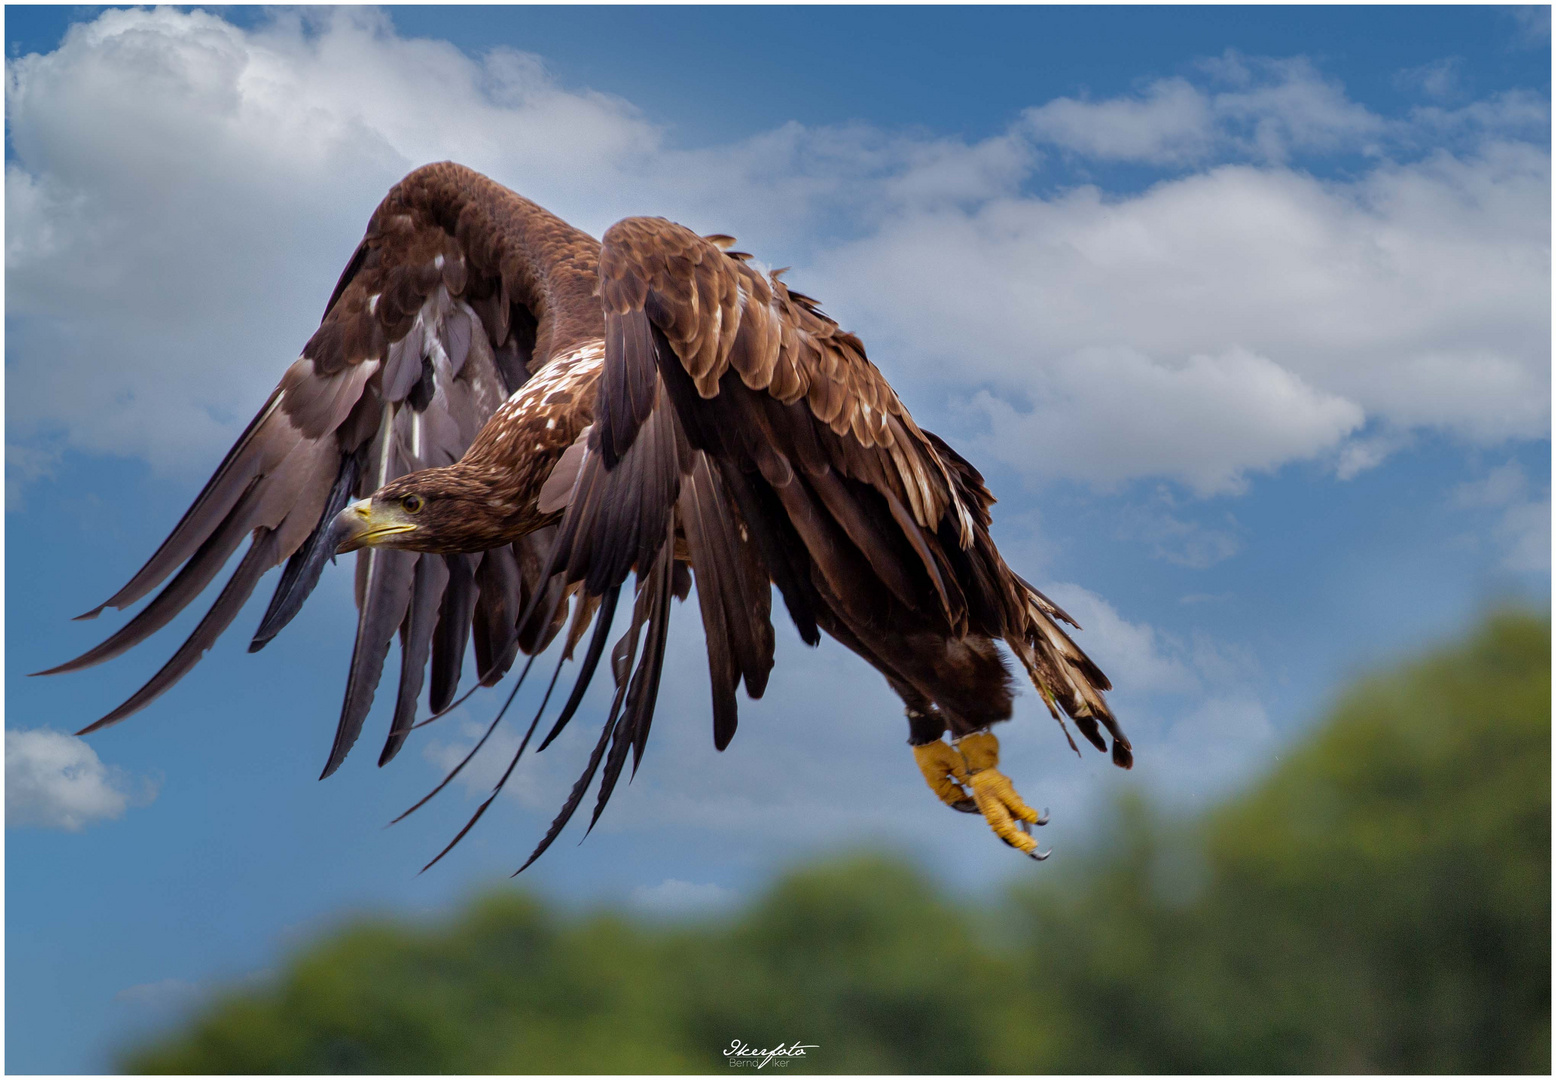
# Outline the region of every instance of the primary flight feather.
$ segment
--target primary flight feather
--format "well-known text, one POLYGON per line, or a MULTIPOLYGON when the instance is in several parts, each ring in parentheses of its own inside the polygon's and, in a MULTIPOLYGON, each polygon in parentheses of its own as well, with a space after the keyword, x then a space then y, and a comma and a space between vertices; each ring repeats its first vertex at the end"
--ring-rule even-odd
POLYGON ((121 721, 175 684, 228 627, 267 570, 286 564, 249 649, 261 649, 295 615, 335 553, 355 550, 358 622, 342 709, 323 775, 334 772, 360 735, 396 634, 402 657, 383 765, 411 734, 424 687, 434 716, 453 706, 470 645, 479 686, 498 683, 523 651, 532 661, 567 628, 556 673, 494 797, 538 731, 562 667, 588 638, 572 685, 539 749, 572 719, 605 654, 616 692, 584 773, 526 866, 560 833, 599 774, 596 821, 630 756, 636 770, 655 714, 672 602, 695 588, 706 634, 715 745, 722 750, 737 730, 737 688, 760 698, 773 664, 772 586, 808 645, 830 635, 878 669, 904 703, 914 755, 931 787, 951 807, 982 814, 1002 840, 1041 859, 1029 826, 1044 823, 1000 772, 992 725, 1010 717, 1013 685, 997 643, 1012 651, 1062 728, 1067 715, 1089 742, 1127 769, 1132 751, 1103 697, 1111 684, 1058 624, 1075 621, 1006 565, 989 535, 991 497, 975 467, 915 421, 859 342, 774 274, 760 275, 724 236, 703 237, 662 218, 629 218, 608 229, 601 243, 482 175, 447 162, 411 172, 382 201, 330 297, 322 323, 166 541, 120 591, 81 618, 133 604, 167 581, 161 592, 104 643, 48 673, 76 670, 120 655, 165 625, 210 583, 247 536, 251 545, 195 631, 147 684, 81 734, 121 721))

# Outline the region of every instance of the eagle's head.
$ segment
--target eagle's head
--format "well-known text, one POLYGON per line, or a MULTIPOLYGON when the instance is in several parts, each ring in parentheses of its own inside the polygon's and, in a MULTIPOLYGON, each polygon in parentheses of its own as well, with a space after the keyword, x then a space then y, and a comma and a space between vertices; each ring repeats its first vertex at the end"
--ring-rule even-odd
POLYGON ((508 503, 491 484, 457 465, 412 472, 390 482, 369 497, 348 504, 334 519, 328 539, 337 553, 346 553, 364 547, 382 547, 443 554, 483 551, 508 542, 524 531, 522 507, 508 503))

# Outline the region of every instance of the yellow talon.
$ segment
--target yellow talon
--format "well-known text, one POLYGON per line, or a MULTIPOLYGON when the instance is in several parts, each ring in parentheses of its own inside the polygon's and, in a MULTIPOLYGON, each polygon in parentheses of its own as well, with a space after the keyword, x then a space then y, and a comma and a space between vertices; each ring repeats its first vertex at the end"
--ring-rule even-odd
POLYGON ((1016 792, 1010 779, 995 768, 998 762, 999 744, 993 733, 981 732, 960 738, 954 745, 966 762, 968 782, 977 806, 996 834, 1008 844, 1037 859, 1046 858, 1046 853, 1038 852, 1036 841, 1018 826, 1017 822, 1040 825, 1046 822, 1046 817, 1029 807, 1016 792))
POLYGON ((948 805, 960 809, 970 801, 967 791, 961 786, 967 779, 967 766, 962 754, 954 747, 940 740, 913 747, 914 756, 928 784, 939 798, 948 805))

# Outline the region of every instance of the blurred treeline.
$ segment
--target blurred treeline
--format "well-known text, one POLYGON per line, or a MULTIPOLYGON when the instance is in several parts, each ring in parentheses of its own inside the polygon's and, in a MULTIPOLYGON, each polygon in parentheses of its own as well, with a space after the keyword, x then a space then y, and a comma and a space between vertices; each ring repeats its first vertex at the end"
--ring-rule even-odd
POLYGON ((122 1058, 128 1071, 195 1073, 653 1072, 727 1070, 721 1051, 736 1036, 759 1048, 797 1040, 820 1046, 784 1071, 883 1072, 1549 1072, 1551 1023, 1550 626, 1544 619, 1508 613, 1492 617, 1468 640, 1361 683, 1257 785, 1195 823, 1172 829, 1137 801, 1121 807, 1109 841, 1087 856, 1049 863, 994 911, 952 902, 909 864, 864 857, 830 861, 789 875, 741 913, 673 927, 612 913, 572 918, 512 890, 486 897, 442 929, 388 921, 355 924, 294 957, 270 987, 226 995, 179 1032, 122 1058))

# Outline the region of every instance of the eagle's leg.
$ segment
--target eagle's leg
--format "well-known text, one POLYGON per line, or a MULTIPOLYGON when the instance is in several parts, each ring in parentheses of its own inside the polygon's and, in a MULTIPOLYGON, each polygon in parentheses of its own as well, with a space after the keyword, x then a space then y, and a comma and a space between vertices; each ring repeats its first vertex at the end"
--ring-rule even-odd
POLYGON ((950 749, 964 760, 966 771, 966 782, 971 789, 976 806, 994 831, 1002 840, 1036 860, 1046 859, 1050 853, 1040 849, 1030 833, 1030 826, 1047 824, 1048 818, 1046 810, 1040 813, 1028 806, 1016 791, 1010 779, 997 769, 999 748, 998 740, 990 731, 978 731, 955 740, 950 749))
POLYGON ((944 804, 965 813, 982 813, 997 835, 1036 860, 1048 857, 1025 830, 1048 822, 1047 814, 1034 812, 1016 793, 1010 780, 998 771, 998 743, 987 727, 1010 717, 1013 693, 1010 677, 996 646, 987 637, 949 641, 933 635, 875 636, 868 645, 853 628, 824 606, 817 614, 817 624, 880 671, 904 703, 910 731, 908 742, 927 784, 944 804))
POLYGON ((918 765, 930 787, 941 800, 954 809, 969 813, 978 812, 977 804, 963 785, 967 782, 966 763, 959 750, 941 739, 947 729, 944 718, 933 705, 923 709, 910 705, 905 709, 910 728, 909 742, 918 765))
POLYGON ((948 743, 941 738, 945 727, 937 712, 925 713, 909 709, 910 741, 917 762, 929 786, 944 803, 959 811, 981 813, 1000 839, 1040 862, 1051 854, 1041 850, 1029 832, 1032 825, 1042 826, 1048 822, 1047 811, 1037 812, 1024 802, 1009 779, 995 767, 998 763, 998 741, 990 731, 975 732, 948 743))
POLYGON ((987 640, 969 639, 923 651, 932 662, 902 665, 917 677, 905 679, 856 640, 842 639, 881 670, 904 703, 910 731, 908 741, 925 780, 941 801, 960 812, 980 813, 1003 841, 1039 861, 1049 856, 1030 835, 1030 826, 1046 824, 1048 816, 1029 807, 998 768, 999 743, 988 727, 1009 717, 1012 697, 1008 675, 996 648, 987 640), (940 652, 953 662, 938 670, 933 661, 940 652), (934 698, 919 684, 931 677, 934 698), (942 695, 955 705, 936 702, 942 695))

